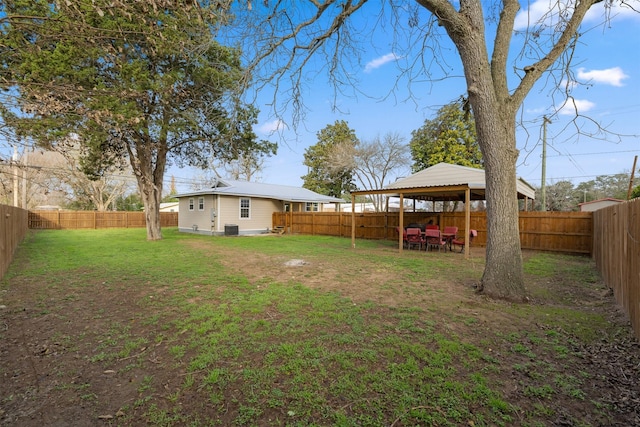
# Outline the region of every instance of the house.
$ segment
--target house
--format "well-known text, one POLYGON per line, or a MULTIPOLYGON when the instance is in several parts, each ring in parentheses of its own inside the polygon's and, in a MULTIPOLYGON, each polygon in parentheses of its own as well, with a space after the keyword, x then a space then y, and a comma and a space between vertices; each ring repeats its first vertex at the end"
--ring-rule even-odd
MULTIPOLYGON (((335 204, 331 203, 324 206, 324 211, 327 212, 351 212, 353 207, 352 203, 347 203, 335 204)), ((376 209, 374 203, 366 202, 355 202, 355 212, 359 213, 370 212, 376 212, 376 209)), ((389 212, 399 212, 399 201, 388 201, 388 205, 382 206, 389 212)), ((404 211, 411 211, 412 207, 410 203, 405 203, 404 211)))
POLYGON ((277 212, 323 212, 323 204, 341 202, 341 199, 323 195, 299 187, 223 179, 219 179, 212 187, 193 192, 175 195, 179 200, 179 214, 178 225, 179 231, 210 235, 237 234, 258 234, 268 232, 272 225, 272 213, 277 212))
POLYGON ((612 198, 605 198, 582 203, 579 204, 580 210, 582 212, 587 212, 596 211, 596 210, 623 202, 623 200, 612 198))

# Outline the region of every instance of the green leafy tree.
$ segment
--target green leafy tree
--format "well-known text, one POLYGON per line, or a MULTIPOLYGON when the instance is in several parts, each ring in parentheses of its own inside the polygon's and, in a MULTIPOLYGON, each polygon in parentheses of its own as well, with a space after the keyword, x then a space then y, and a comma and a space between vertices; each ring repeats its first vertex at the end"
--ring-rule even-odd
POLYGON ((321 194, 337 197, 343 197, 351 191, 355 190, 353 166, 346 164, 342 167, 336 167, 331 160, 337 150, 342 149, 346 146, 355 147, 359 143, 354 130, 350 129, 347 122, 339 120, 332 125, 328 125, 317 133, 318 142, 305 150, 303 163, 308 167, 308 173, 302 177, 304 182, 303 187, 321 194))
POLYGON ((638 186, 636 186, 632 191, 630 197, 632 199, 640 197, 640 185, 638 186))
POLYGON ((143 204, 139 194, 135 193, 136 194, 131 194, 124 196, 120 198, 116 201, 116 209, 119 211, 139 211, 143 209, 143 204))
MULTIPOLYGON (((579 201, 579 193, 571 181, 562 180, 546 186, 546 211, 572 211, 577 210, 579 201)), ((541 203, 541 200, 536 199, 535 203, 541 203)))
POLYGON ((424 122, 423 126, 416 130, 412 131, 412 137, 409 144, 414 163, 412 168, 414 172, 425 169, 438 163, 443 162, 472 167, 481 168, 483 164, 482 155, 478 143, 473 116, 462 100, 444 106, 438 111, 435 118, 424 122))
POLYGON ((617 173, 619 174, 607 175, 598 175, 595 179, 577 184, 576 191, 582 194, 581 201, 589 201, 607 198, 615 198, 625 200, 627 195, 629 183, 629 173, 617 173))
POLYGON ((15 129, 16 134, 29 134, 42 144, 55 145, 66 136, 74 135, 82 145, 82 167, 90 175, 98 177, 120 158, 129 159, 145 209, 148 240, 162 239, 159 212, 165 169, 171 162, 203 167, 212 154, 219 158, 233 158, 256 147, 251 128, 258 111, 242 104, 234 94, 237 84, 243 78, 239 50, 221 45, 216 39, 216 29, 225 23, 227 7, 218 2, 167 1, 79 0, 57 2, 40 0, 6 0, 0 7, 0 43, 3 47, 0 63, 0 80, 4 95, 2 105, 15 105, 21 112, 16 114, 14 109, 2 109, 4 121, 15 129))

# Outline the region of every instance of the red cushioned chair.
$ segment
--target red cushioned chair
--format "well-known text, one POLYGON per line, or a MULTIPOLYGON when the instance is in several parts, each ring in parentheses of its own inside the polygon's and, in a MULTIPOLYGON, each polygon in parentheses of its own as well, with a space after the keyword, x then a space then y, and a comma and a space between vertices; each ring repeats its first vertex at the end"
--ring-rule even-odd
MULTIPOLYGON (((462 253, 464 249, 466 242, 464 238, 456 238, 451 241, 452 246, 460 246, 460 252, 462 253)), ((468 240, 470 246, 473 240, 477 235, 477 230, 471 229, 469 233, 469 236, 468 240)))
POLYGON ((407 246, 409 250, 413 246, 418 246, 418 250, 422 249, 422 245, 424 244, 424 240, 420 228, 407 228, 406 232, 407 238, 407 246))
POLYGON ((443 239, 439 230, 427 229, 425 232, 425 242, 427 250, 433 247, 438 247, 438 250, 445 249, 446 251, 446 240, 443 239))

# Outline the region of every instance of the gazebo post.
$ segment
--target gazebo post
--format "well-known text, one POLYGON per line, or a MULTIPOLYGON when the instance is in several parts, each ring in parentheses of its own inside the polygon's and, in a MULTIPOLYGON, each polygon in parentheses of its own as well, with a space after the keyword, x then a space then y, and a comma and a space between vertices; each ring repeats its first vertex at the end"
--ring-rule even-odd
POLYGON ((465 245, 465 259, 468 259, 470 254, 470 189, 468 186, 465 190, 465 230, 466 234, 465 239, 466 244, 465 245))
POLYGON ((403 193, 399 193, 399 223, 398 227, 399 241, 399 252, 402 253, 403 249, 403 232, 404 228, 403 219, 404 213, 403 206, 404 202, 403 193))
POLYGON ((352 241, 352 248, 356 249, 355 248, 355 195, 351 194, 352 204, 352 212, 351 225, 352 231, 351 229, 352 241))

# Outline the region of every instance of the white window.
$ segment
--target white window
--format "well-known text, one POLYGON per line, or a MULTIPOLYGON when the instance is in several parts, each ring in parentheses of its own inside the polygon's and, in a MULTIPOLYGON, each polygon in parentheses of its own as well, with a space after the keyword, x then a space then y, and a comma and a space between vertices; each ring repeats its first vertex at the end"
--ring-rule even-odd
POLYGON ((195 199, 191 198, 189 200, 189 211, 194 211, 194 200, 195 199))
POLYGON ((204 197, 200 197, 199 199, 198 197, 198 210, 200 211, 204 211, 204 197))
POLYGON ((246 219, 250 218, 250 199, 248 198, 241 198, 240 201, 240 218, 244 218, 246 219))
POLYGON ((318 212, 319 208, 319 204, 316 202, 307 202, 305 207, 305 211, 310 212, 318 212))

